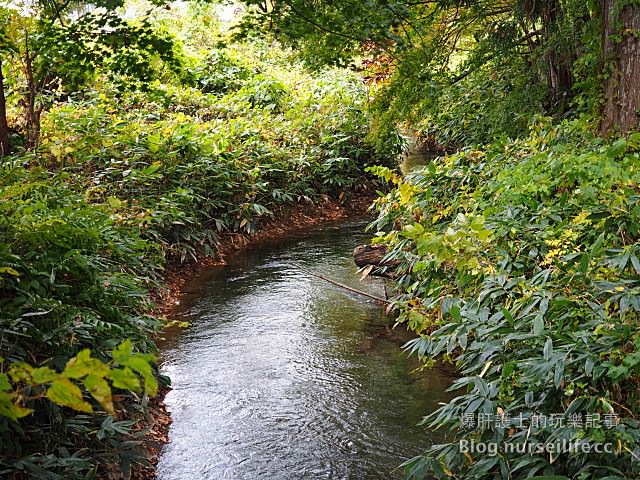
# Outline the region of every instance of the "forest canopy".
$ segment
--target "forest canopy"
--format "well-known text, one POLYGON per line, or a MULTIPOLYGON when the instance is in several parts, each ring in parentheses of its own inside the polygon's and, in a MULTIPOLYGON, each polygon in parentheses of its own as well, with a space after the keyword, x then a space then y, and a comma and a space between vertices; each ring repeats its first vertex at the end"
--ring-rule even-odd
MULTIPOLYGON (((495 131, 485 130, 479 133, 490 136, 503 130, 512 135, 505 112, 514 113, 522 106, 529 116, 533 113, 547 114, 559 117, 584 113, 599 116, 600 130, 604 135, 614 131, 628 132, 637 125, 639 60, 638 39, 633 33, 638 26, 637 7, 634 2, 613 0, 591 1, 560 0, 487 2, 483 1, 353 1, 337 2, 325 1, 285 0, 260 2, 247 1, 251 14, 244 19, 244 33, 256 28, 271 32, 292 46, 309 64, 353 64, 370 71, 373 76, 392 77, 386 88, 389 93, 385 107, 390 104, 395 119, 424 118, 426 113, 448 108, 455 99, 450 98, 462 85, 475 83, 489 90, 483 99, 489 104, 504 103, 504 112, 494 105, 495 131)), ((482 136, 453 132, 451 141, 461 146, 467 141, 483 142, 482 136)))

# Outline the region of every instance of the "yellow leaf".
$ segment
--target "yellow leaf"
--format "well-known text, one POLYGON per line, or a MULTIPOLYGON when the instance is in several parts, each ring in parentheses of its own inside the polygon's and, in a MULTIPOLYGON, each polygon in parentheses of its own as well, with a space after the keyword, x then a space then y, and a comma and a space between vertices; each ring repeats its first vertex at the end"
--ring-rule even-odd
POLYGON ((112 400, 112 394, 111 389, 106 381, 102 378, 95 375, 88 375, 83 381, 84 384, 87 390, 95 400, 99 402, 106 412, 112 415, 115 415, 115 411, 112 400))
POLYGON ((14 269, 10 267, 0 267, 0 274, 4 273, 15 276, 19 276, 20 275, 19 272, 14 269))
POLYGON ((410 201, 413 195, 414 191, 412 185, 406 182, 403 182, 399 184, 398 190, 400 194, 402 203, 406 203, 410 201))
POLYGON ((93 409, 91 405, 83 399, 81 391, 79 387, 67 379, 63 378, 53 382, 47 391, 47 397, 53 402, 59 405, 68 407, 80 412, 92 413, 93 409))
POLYGON ((62 374, 64 377, 78 379, 88 375, 92 375, 100 377, 104 377, 109 374, 109 367, 99 360, 91 357, 91 353, 89 349, 84 349, 73 358, 69 360, 62 374))

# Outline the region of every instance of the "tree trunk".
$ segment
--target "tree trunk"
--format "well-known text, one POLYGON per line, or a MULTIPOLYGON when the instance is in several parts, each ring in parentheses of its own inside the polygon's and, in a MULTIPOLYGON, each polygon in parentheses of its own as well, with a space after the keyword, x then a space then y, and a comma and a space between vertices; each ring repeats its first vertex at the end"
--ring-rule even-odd
POLYGON ((27 148, 32 149, 38 146, 40 135, 40 119, 42 111, 41 107, 36 105, 37 101, 38 93, 34 76, 33 67, 33 58, 30 51, 28 33, 25 32, 25 74, 27 82, 27 97, 24 108, 26 118, 27 138, 27 148))
POLYGON ((621 8, 617 7, 620 2, 616 0, 601 0, 603 57, 605 72, 609 66, 611 70, 605 84, 605 103, 601 125, 601 135, 606 136, 617 131, 626 134, 637 128, 639 123, 640 99, 640 35, 640 6, 636 4, 628 4, 621 8))
POLYGON ((2 60, 0 57, 0 157, 1 157, 9 153, 9 134, 7 118, 6 113, 6 102, 4 84, 4 78, 2 72, 2 60))
POLYGON ((549 99, 552 107, 557 105, 562 102, 565 101, 573 85, 572 66, 575 59, 575 53, 573 44, 556 45, 557 39, 553 39, 559 24, 559 19, 563 14, 557 0, 543 2, 541 14, 541 18, 544 40, 543 48, 547 49, 546 55, 547 69, 546 76, 551 95, 549 99))

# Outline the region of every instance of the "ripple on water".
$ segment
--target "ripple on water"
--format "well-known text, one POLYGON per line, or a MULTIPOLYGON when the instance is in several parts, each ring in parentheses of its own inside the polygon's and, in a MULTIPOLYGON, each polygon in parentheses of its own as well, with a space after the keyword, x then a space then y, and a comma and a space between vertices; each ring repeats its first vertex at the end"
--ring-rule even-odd
POLYGON ((381 283, 360 284, 350 254, 354 246, 365 241, 361 224, 345 224, 335 228, 323 228, 287 243, 255 249, 230 260, 233 265, 206 274, 188 290, 196 292, 182 307, 188 311, 192 327, 166 343, 162 371, 173 379, 173 390, 165 398, 173 418, 169 441, 159 461, 158 478, 162 480, 219 479, 257 480, 294 479, 388 479, 400 476, 392 471, 401 461, 420 452, 429 442, 426 432, 415 424, 449 396, 443 392, 450 380, 435 370, 417 381, 410 371, 415 365, 401 355, 397 345, 374 336, 386 323, 380 307, 346 293, 321 280, 300 272, 292 264, 302 264, 308 269, 381 295, 381 283))

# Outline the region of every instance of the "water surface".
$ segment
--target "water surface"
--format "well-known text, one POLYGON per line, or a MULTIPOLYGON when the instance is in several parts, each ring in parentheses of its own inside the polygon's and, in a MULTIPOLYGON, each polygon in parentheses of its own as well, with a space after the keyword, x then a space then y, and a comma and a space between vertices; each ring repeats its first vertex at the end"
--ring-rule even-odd
POLYGON ((441 152, 433 151, 418 151, 414 152, 409 152, 401 156, 400 162, 399 163, 402 174, 406 175, 411 172, 411 171, 429 164, 435 159, 443 155, 441 152))
POLYGON ((294 479, 373 480, 402 477, 395 468, 404 460, 422 452, 432 441, 432 434, 416 424, 450 395, 443 393, 452 379, 437 370, 413 373, 416 364, 400 351, 398 334, 389 332, 393 322, 376 303, 345 291, 298 269, 295 265, 384 297, 382 279, 361 282, 350 256, 355 246, 368 240, 361 221, 325 225, 278 244, 266 243, 229 259, 230 266, 211 269, 188 284, 180 312, 193 326, 167 339, 164 345, 163 373, 172 377, 173 389, 165 398, 173 418, 169 439, 158 464, 159 480, 219 479, 256 480, 294 479))

